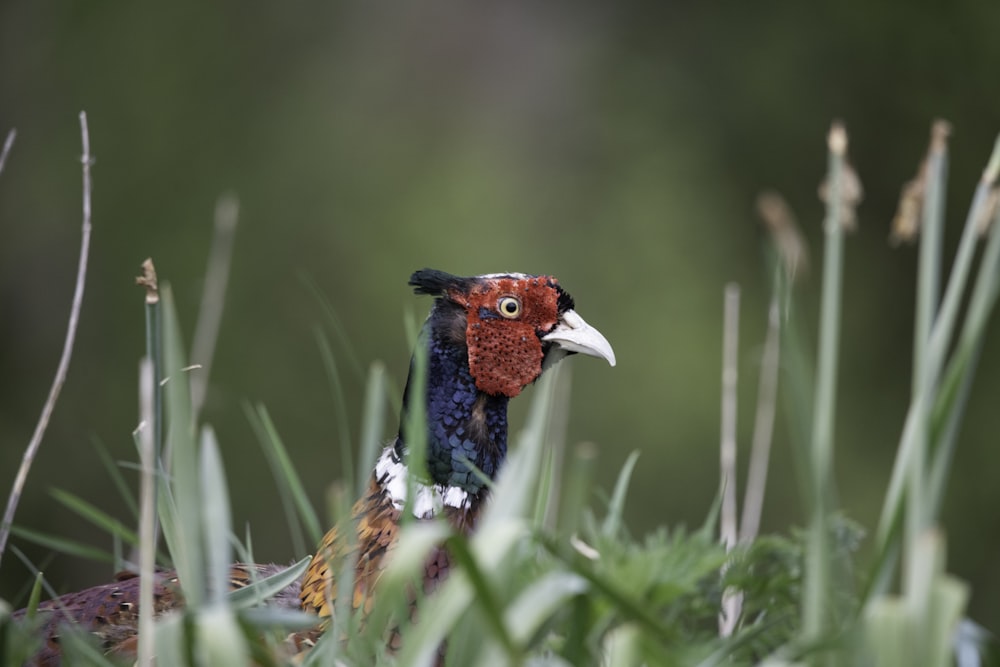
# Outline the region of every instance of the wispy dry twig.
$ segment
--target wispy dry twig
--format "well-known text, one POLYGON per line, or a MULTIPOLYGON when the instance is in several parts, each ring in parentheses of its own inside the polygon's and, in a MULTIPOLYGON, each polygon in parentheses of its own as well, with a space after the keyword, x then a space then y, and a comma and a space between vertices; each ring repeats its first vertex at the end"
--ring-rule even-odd
POLYGON ((776 409, 778 379, 780 363, 780 344, 782 323, 780 285, 785 284, 787 289, 808 266, 808 248, 789 204, 778 192, 764 191, 757 198, 757 211, 769 232, 777 252, 778 262, 775 285, 768 311, 768 326, 758 382, 758 393, 753 438, 739 536, 740 543, 748 544, 756 538, 759 530, 766 485, 776 409))
POLYGON ((91 230, 91 193, 92 189, 90 168, 92 164, 88 126, 86 112, 81 112, 79 116, 83 153, 81 158, 82 166, 82 235, 76 282, 71 308, 68 328, 60 361, 48 396, 32 437, 25 451, 9 498, 0 529, 0 560, 5 550, 16 509, 23 491, 30 468, 37 453, 60 392, 65 381, 74 345, 86 279, 91 230))
POLYGON ((3 146, 2 150, 0 150, 0 175, 3 172, 7 159, 16 137, 16 128, 12 128, 8 133, 3 146))

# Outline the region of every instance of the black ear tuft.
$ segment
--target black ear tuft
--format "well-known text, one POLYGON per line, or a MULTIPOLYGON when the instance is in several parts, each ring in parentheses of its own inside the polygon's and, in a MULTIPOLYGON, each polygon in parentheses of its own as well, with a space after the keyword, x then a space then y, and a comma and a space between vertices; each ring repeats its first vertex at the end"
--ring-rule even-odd
POLYGON ((558 295, 557 306, 559 313, 564 313, 569 310, 575 310, 575 305, 572 296, 558 285, 555 285, 558 295))
POLYGON ((457 276, 442 271, 431 269, 423 269, 415 272, 411 275, 408 284, 413 287, 416 294, 424 294, 436 296, 447 296, 447 291, 456 289, 463 292, 468 291, 469 285, 471 279, 457 276))

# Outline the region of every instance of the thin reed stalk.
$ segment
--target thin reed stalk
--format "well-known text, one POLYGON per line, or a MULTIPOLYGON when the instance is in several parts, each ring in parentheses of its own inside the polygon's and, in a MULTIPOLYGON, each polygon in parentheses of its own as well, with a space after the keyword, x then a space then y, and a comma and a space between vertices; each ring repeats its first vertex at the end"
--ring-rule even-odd
POLYGON ((817 371, 811 449, 812 502, 807 540, 805 588, 803 594, 803 636, 808 641, 819 640, 828 628, 831 575, 828 520, 829 502, 833 489, 834 418, 836 413, 836 393, 842 288, 845 206, 844 197, 847 143, 847 133, 841 124, 835 122, 829 133, 827 214, 824 223, 824 254, 817 371))

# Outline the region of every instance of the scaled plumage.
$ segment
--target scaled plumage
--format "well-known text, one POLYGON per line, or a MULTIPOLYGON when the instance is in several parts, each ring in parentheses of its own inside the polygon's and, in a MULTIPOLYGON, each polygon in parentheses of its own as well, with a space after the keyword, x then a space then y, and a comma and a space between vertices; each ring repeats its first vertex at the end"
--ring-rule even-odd
MULTIPOLYGON (((61 665, 61 650, 60 639, 64 625, 73 624, 80 631, 90 634, 96 639, 98 647, 108 655, 135 659, 140 577, 133 572, 122 572, 117 574, 114 582, 67 594, 40 604, 37 613, 42 622, 38 632, 44 641, 39 651, 28 664, 44 667, 61 665)), ((156 572, 153 595, 155 616, 183 605, 183 598, 175 572, 169 570, 156 572)), ((230 566, 229 581, 232 591, 241 588, 284 570, 286 566, 274 564, 255 564, 237 563, 230 566)), ((271 605, 292 608, 299 607, 299 584, 295 583, 282 591, 269 601, 271 605)), ((23 617, 25 611, 21 610, 15 613, 15 618, 23 617)))
MULTIPOLYGON (((326 534, 299 587, 293 585, 278 595, 277 604, 290 605, 297 594, 301 608, 327 619, 333 612, 333 604, 339 595, 335 579, 346 559, 356 559, 352 608, 369 610, 381 569, 397 543, 400 514, 405 509, 408 488, 417 494, 409 506, 420 521, 442 515, 461 533, 473 530, 489 489, 476 471, 494 479, 507 453, 507 402, 539 377, 545 369, 568 354, 581 353, 603 358, 613 366, 616 357, 606 339, 576 313, 573 300, 552 277, 512 273, 461 277, 430 269, 414 272, 409 281, 415 292, 436 297, 419 339, 427 351, 426 386, 422 388, 426 407, 427 479, 410 480, 406 463, 408 454, 407 410, 413 401, 412 371, 406 386, 398 436, 382 451, 364 495, 355 503, 352 513, 353 527, 336 526, 326 534), (344 530, 354 529, 355 540, 344 540, 344 530)), ((68 595, 44 604, 43 611, 52 614, 45 627, 47 645, 37 664, 58 664, 58 623, 70 619, 102 638, 102 647, 109 652, 132 652, 137 623, 138 577, 68 595)), ((165 612, 182 604, 173 573, 166 573, 157 585, 156 614, 165 612)), ((438 548, 425 565, 425 589, 430 590, 447 575, 451 563, 447 550, 438 548)), ((279 566, 238 565, 234 567, 234 588, 247 584, 250 574, 279 566)))

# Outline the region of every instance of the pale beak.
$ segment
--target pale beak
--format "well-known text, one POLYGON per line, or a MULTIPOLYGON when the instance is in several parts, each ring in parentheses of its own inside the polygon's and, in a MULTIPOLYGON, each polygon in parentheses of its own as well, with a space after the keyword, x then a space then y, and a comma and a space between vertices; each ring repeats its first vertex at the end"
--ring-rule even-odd
POLYGON ((579 315, 573 310, 567 310, 562 316, 560 321, 552 331, 542 337, 543 341, 555 343, 566 351, 579 353, 605 359, 613 367, 616 363, 615 355, 608 341, 598 330, 591 326, 579 315))

